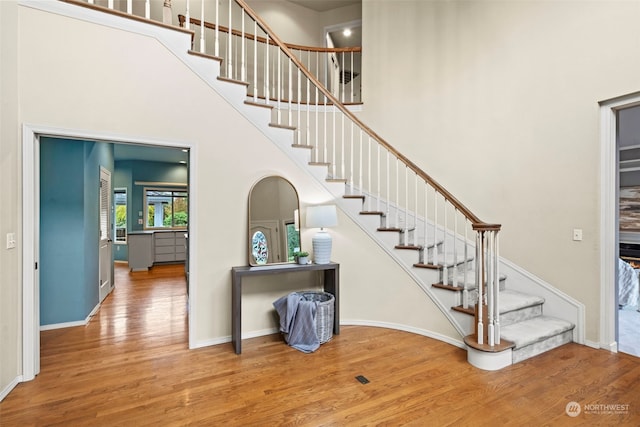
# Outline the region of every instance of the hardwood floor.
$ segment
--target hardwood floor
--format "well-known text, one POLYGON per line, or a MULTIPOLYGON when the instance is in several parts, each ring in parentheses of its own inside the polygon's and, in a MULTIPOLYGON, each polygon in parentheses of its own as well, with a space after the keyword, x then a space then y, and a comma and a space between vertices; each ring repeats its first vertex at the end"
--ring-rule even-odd
POLYGON ((125 266, 116 266, 116 288, 87 326, 41 332, 41 372, 34 381, 20 384, 0 403, 0 426, 60 425, 73 426, 207 425, 254 426, 294 425, 310 426, 411 425, 419 426, 572 425, 640 425, 640 359, 624 354, 613 354, 572 343, 498 372, 481 371, 467 364, 465 351, 442 342, 409 333, 373 327, 344 326, 339 334, 313 354, 304 354, 286 345, 277 334, 243 341, 243 354, 235 355, 231 343, 188 351, 185 284, 182 266, 157 266, 147 273, 129 273, 125 266), (581 405, 581 413, 575 418, 567 416, 564 408, 573 400, 581 405), (371 382, 362 385, 354 377, 363 375, 371 382))

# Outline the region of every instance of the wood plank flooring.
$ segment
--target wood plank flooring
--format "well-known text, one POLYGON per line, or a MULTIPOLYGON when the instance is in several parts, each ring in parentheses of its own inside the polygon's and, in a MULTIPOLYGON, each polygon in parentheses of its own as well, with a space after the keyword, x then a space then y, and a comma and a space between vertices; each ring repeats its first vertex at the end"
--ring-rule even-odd
POLYGON ((41 332, 41 372, 34 381, 20 384, 0 403, 0 426, 180 426, 184 425, 269 426, 283 425, 318 426, 412 425, 417 426, 480 426, 603 425, 640 426, 640 359, 628 355, 611 353, 574 344, 570 344, 498 372, 485 372, 467 364, 465 351, 442 342, 409 333, 373 327, 344 326, 339 334, 313 354, 304 354, 286 345, 277 334, 243 341, 243 354, 235 355, 231 343, 188 351, 185 284, 182 266, 157 266, 147 273, 129 273, 125 266, 116 266, 116 288, 87 326, 41 332), (581 405, 581 413, 573 419, 564 410, 573 400, 581 405), (371 382, 363 385, 354 377, 363 375, 371 382))

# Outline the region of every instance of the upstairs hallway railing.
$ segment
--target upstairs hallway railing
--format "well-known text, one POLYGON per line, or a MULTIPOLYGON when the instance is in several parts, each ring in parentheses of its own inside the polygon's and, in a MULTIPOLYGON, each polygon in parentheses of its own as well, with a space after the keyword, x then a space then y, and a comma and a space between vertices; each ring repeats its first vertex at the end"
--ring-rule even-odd
MULTIPOLYGON (((193 49, 201 53, 205 53, 225 59, 225 66, 221 68, 221 76, 250 83, 249 92, 261 99, 270 96, 273 101, 277 100, 277 92, 282 100, 285 92, 275 87, 279 79, 264 80, 266 76, 279 75, 284 88, 291 79, 292 86, 296 87, 299 76, 297 70, 284 67, 278 63, 277 44, 269 38, 269 34, 258 36, 260 30, 255 21, 253 27, 240 23, 241 30, 235 30, 216 22, 209 22, 179 14, 178 19, 180 27, 194 30, 193 49)), ((333 48, 304 46, 286 43, 287 47, 310 72, 337 98, 344 104, 353 104, 362 102, 361 69, 362 47, 333 48)), ((288 95, 296 97, 292 101, 299 100, 304 103, 314 102, 314 92, 307 93, 303 90, 300 94, 294 93, 288 95)))
MULTIPOLYGON (((293 52, 243 0, 223 0, 206 3, 214 7, 215 24, 214 33, 222 31, 223 23, 235 36, 226 40, 226 49, 220 49, 221 39, 213 35, 214 53, 221 55, 227 78, 249 86, 247 103, 272 109, 272 126, 290 129, 296 134, 294 146, 311 150, 312 164, 327 166, 327 180, 344 182, 349 197, 362 197, 364 201, 363 214, 379 214, 385 223, 379 230, 398 230, 403 237, 403 247, 416 249, 420 256, 414 268, 434 268, 440 271, 442 283, 463 289, 462 307, 475 309, 476 333, 464 339, 466 343, 488 351, 500 346, 498 236, 501 226, 482 221, 440 184, 362 122, 317 78, 293 52), (263 67, 256 58, 264 58, 263 67), (246 61, 250 55, 254 61, 246 61)), ((205 1, 187 0, 186 22, 192 22, 188 13, 191 3, 200 5, 201 49, 209 42, 204 30, 205 20, 205 1)), ((90 6, 108 12, 114 4, 109 0, 109 7, 90 6)), ((149 0, 145 0, 145 17, 149 19, 149 0)), ((86 3, 80 0, 60 0, 80 5, 86 3)))

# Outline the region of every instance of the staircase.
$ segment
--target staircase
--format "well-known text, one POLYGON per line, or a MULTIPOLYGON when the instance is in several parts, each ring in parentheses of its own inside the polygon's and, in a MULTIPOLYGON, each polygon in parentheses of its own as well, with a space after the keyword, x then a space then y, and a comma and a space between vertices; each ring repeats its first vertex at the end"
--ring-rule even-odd
MULTIPOLYGON (((508 280, 504 274, 499 276, 499 317, 501 345, 490 348, 477 344, 473 339, 475 307, 463 307, 463 293, 468 292, 472 301, 477 299, 472 257, 454 263, 453 249, 443 253, 444 239, 438 239, 436 247, 443 262, 439 265, 425 264, 422 260, 424 251, 433 250, 433 245, 421 243, 408 245, 403 226, 395 228, 386 226, 386 215, 381 212, 372 213, 363 209, 365 197, 347 194, 342 196, 347 202, 348 206, 342 205, 354 216, 368 217, 375 216, 379 217, 380 224, 360 220, 360 223, 372 230, 376 240, 382 245, 390 249, 394 258, 408 269, 414 272, 416 280, 422 288, 430 286, 430 292, 443 305, 449 308, 450 318, 465 340, 470 352, 470 362, 478 367, 489 370, 494 370, 525 360, 562 345, 573 341, 574 324, 565 320, 543 314, 544 298, 506 288, 508 280), (455 272, 443 281, 444 266, 455 272), (453 274, 458 276, 455 285, 453 274)), ((418 222, 418 228, 424 228, 424 223, 418 222)), ((445 238, 453 240, 454 236, 448 234, 445 238)))
MULTIPOLYGON (((544 298, 509 288, 509 278, 501 272, 505 262, 498 254, 498 235, 501 225, 484 223, 444 188, 361 122, 314 77, 243 0, 232 0, 220 16, 228 16, 232 24, 241 15, 242 29, 232 31, 217 22, 206 26, 215 33, 215 51, 205 52, 204 20, 201 20, 200 51, 190 50, 184 61, 296 163, 314 177, 334 196, 336 204, 399 265, 434 302, 464 339, 470 363, 482 369, 496 370, 527 359, 574 340, 574 323, 557 317, 544 315, 544 298), (247 33, 244 28, 253 28, 254 34, 247 33), (277 70, 274 77, 269 70, 277 70)), ((64 0, 81 6, 80 0, 64 0)))

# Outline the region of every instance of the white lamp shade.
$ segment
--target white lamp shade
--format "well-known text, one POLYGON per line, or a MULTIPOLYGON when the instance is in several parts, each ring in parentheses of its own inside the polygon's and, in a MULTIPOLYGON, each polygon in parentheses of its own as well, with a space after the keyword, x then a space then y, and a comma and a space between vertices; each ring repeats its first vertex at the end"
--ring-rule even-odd
POLYGON ((321 206, 313 206, 307 208, 306 217, 306 226, 309 228, 322 228, 336 226, 337 224, 337 213, 335 205, 323 205, 321 206))

